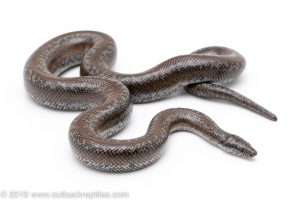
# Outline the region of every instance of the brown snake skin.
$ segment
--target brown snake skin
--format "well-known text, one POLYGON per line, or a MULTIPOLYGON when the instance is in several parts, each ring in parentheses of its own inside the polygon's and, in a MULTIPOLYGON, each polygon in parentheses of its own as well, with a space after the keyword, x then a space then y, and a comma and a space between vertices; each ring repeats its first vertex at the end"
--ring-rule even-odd
POLYGON ((161 155, 169 134, 176 131, 188 131, 196 134, 227 152, 243 157, 250 158, 257 154, 250 144, 238 136, 230 134, 222 130, 206 115, 197 111, 183 108, 174 108, 162 111, 153 118, 145 135, 134 139, 120 140, 109 138, 127 125, 132 108, 132 104, 154 101, 166 97, 183 87, 191 94, 202 97, 223 99, 244 107, 273 120, 277 119, 275 115, 247 98, 231 90, 216 84, 235 80, 241 73, 245 66, 245 59, 238 53, 231 49, 223 47, 209 47, 201 49, 190 54, 173 57, 144 72, 136 74, 122 74, 110 70, 115 61, 116 53, 116 45, 112 38, 104 33, 91 31, 79 31, 65 34, 52 39, 37 49, 27 61, 24 71, 25 88, 34 101, 44 106, 60 110, 86 110, 77 117, 72 123, 69 130, 69 140, 74 153, 81 163, 96 170, 112 172, 126 172, 143 168, 155 162, 161 155), (63 78, 59 75, 68 69, 80 65, 81 76, 73 78, 63 78))

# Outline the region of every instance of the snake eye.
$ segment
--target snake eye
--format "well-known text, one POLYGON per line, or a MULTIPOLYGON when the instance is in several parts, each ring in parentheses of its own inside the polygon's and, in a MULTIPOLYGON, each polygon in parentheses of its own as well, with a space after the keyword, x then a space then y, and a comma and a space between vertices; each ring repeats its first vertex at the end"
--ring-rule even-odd
POLYGON ((240 137, 235 135, 230 135, 230 137, 225 141, 224 146, 224 150, 232 154, 247 158, 251 158, 257 155, 257 153, 256 151, 250 144, 240 137))

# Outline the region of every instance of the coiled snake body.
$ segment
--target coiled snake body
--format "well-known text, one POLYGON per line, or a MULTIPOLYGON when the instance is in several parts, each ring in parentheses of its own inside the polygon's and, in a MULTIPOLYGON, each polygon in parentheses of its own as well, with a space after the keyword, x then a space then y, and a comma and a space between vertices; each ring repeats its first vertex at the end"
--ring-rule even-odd
POLYGON ((174 57, 142 73, 134 74, 121 74, 110 70, 115 61, 116 51, 116 46, 112 38, 104 33, 91 31, 81 31, 64 34, 49 41, 36 50, 27 61, 24 71, 25 88, 31 97, 41 105, 60 110, 86 110, 77 117, 72 123, 69 130, 69 140, 74 153, 81 163, 97 170, 113 172, 124 172, 131 171, 146 167, 154 162, 160 157, 169 134, 175 131, 187 131, 195 133, 211 143, 230 153, 247 158, 255 156, 256 152, 246 141, 239 137, 228 133, 219 128, 209 117, 197 111, 183 108, 174 108, 162 111, 153 118, 145 135, 134 139, 120 140, 109 138, 114 134, 118 133, 128 122, 132 107, 132 103, 140 103, 154 101, 165 97, 175 92, 178 88, 183 87, 186 91, 195 96, 227 100, 256 112, 272 120, 276 120, 276 116, 247 98, 231 90, 216 84, 235 80, 241 73, 245 66, 245 60, 240 54, 231 49, 223 47, 210 47, 198 50, 190 54, 174 57), (81 76, 73 78, 63 78, 58 75, 71 68, 80 65, 81 76))

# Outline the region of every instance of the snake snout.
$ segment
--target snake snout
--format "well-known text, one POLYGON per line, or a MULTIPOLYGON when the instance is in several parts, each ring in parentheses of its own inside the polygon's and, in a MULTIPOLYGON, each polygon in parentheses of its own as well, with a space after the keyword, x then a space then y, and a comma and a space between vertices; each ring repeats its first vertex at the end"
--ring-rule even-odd
POLYGON ((246 158, 251 158, 257 155, 257 151, 246 141, 240 137, 235 135, 230 135, 230 137, 225 141, 224 146, 225 151, 238 156, 246 158))

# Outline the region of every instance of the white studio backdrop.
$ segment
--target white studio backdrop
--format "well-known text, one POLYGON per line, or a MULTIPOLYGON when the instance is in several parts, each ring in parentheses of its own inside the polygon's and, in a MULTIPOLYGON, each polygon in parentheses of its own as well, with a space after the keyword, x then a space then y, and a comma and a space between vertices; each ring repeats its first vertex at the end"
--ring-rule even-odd
MULTIPOLYGON (((299 21, 300 17, 299 2, 290 0, 280 1, 273 0, 229 1, 214 0, 208 1, 120 1, 76 1, 54 1, 19 1, 11 0, 0 2, 1 42, 1 70, 0 87, 1 91, 0 180, 0 198, 8 198, 16 192, 18 197, 26 198, 22 192, 31 196, 35 192, 101 192, 105 193, 124 192, 128 193, 127 199, 246 199, 299 199, 300 164, 299 99, 299 50, 300 40, 299 21), (269 109, 279 117, 276 123, 240 107, 219 101, 201 99, 189 95, 182 91, 166 99, 151 103, 134 105, 130 125, 115 138, 133 138, 144 134, 152 117, 162 110, 173 107, 185 107, 201 111, 209 116, 223 129, 246 139, 259 153, 253 160, 247 160, 232 156, 209 144, 195 135, 183 132, 172 135, 169 139, 165 153, 159 161, 151 166, 137 172, 121 174, 101 173, 82 166, 73 156, 68 140, 68 129, 71 122, 81 112, 66 112, 51 110, 35 104, 26 94, 23 84, 23 67, 30 54, 43 43, 58 35, 75 30, 93 30, 107 33, 115 39, 118 47, 118 59, 114 71, 126 73, 134 73, 146 70, 173 56, 189 53, 197 49, 207 46, 217 45, 230 47, 241 53, 247 60, 246 69, 240 78, 228 86, 269 109)), ((78 68, 66 74, 66 76, 78 76, 78 68)), ((94 198, 108 198, 103 196, 94 198)))

